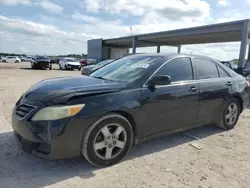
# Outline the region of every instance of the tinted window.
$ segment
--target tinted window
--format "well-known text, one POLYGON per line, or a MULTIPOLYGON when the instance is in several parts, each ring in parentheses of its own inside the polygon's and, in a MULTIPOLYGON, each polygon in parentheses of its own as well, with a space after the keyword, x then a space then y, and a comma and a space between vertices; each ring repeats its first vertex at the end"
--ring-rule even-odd
POLYGON ((223 69, 219 66, 217 66, 218 68, 219 73, 220 77, 229 77, 228 73, 223 69))
POLYGON ((193 74, 191 62, 189 58, 178 58, 173 60, 172 60, 165 64, 155 75, 166 75, 171 76, 171 80, 172 82, 189 80, 193 80, 193 74))
POLYGON ((199 59, 193 59, 192 61, 194 62, 197 68, 198 74, 199 79, 204 79, 215 78, 219 78, 218 70, 217 69, 216 65, 212 62, 207 60, 199 59))

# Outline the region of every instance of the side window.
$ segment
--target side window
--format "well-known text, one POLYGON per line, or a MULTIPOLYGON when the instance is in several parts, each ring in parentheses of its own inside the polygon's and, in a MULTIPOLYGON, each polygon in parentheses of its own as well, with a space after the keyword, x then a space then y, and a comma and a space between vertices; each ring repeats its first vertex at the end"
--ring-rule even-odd
POLYGON ((194 62, 198 72, 198 78, 201 79, 202 79, 219 78, 219 74, 215 63, 212 62, 207 60, 194 58, 194 59, 191 60, 194 62))
POLYGON ((221 77, 230 77, 228 73, 223 69, 219 66, 217 66, 218 68, 220 78, 221 77))
POLYGON ((166 63, 155 75, 166 75, 171 76, 171 80, 172 82, 189 80, 193 80, 193 72, 191 62, 189 58, 176 58, 178 59, 174 59, 166 63))

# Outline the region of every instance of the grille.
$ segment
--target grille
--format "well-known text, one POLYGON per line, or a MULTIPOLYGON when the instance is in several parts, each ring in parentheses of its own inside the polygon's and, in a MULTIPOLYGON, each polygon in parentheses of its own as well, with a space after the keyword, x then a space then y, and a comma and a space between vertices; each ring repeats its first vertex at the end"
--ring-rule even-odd
POLYGON ((22 104, 18 106, 17 106, 15 110, 15 114, 18 118, 22 119, 26 117, 29 113, 33 111, 35 108, 36 107, 25 104, 22 104))

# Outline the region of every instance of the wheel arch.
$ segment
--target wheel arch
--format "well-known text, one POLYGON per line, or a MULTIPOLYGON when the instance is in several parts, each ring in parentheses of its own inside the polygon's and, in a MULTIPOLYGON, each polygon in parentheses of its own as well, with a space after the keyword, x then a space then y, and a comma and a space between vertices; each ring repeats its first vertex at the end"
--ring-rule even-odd
POLYGON ((131 125, 133 130, 134 138, 134 143, 136 142, 137 138, 137 127, 136 122, 133 116, 128 112, 120 110, 115 110, 117 111, 113 111, 110 113, 115 113, 120 115, 127 119, 131 125))
POLYGON ((232 96, 239 102, 240 106, 240 112, 244 111, 243 110, 243 101, 241 96, 239 95, 241 94, 236 94, 232 96))

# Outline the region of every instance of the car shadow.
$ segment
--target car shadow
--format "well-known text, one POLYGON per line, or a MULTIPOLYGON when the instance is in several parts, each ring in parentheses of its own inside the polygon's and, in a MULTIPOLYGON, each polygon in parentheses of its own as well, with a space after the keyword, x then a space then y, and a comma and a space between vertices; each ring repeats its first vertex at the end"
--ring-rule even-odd
MULTIPOLYGON (((8 132, 0 134, 0 180, 1 187, 11 187, 11 182, 18 182, 18 187, 40 187, 47 186, 72 178, 76 177, 85 179, 90 178, 95 176, 95 171, 102 170, 91 166, 83 157, 54 161, 50 161, 38 158, 24 152, 18 147, 12 132, 8 132)), ((160 139, 153 140, 140 144, 134 146, 122 162, 126 163, 127 160, 131 160, 135 158, 139 158, 146 155, 171 148, 192 141, 193 139, 180 133, 167 136, 160 139)), ((206 126, 188 131, 188 134, 190 134, 201 139, 221 132, 222 130, 217 128, 214 126, 206 126)))

